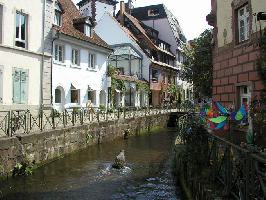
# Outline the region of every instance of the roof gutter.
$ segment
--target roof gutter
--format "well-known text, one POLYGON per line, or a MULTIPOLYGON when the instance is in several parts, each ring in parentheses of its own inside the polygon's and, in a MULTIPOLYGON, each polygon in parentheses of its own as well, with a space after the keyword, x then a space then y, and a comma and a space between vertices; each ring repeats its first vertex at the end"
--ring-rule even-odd
POLYGON ((42 28, 42 57, 40 73, 40 103, 39 103, 41 108, 42 106, 43 108, 43 78, 44 64, 44 60, 45 54, 44 56, 45 50, 45 42, 44 35, 45 29, 45 25, 46 11, 45 13, 46 7, 46 0, 44 0, 43 3, 44 3, 43 7, 43 11, 42 28))

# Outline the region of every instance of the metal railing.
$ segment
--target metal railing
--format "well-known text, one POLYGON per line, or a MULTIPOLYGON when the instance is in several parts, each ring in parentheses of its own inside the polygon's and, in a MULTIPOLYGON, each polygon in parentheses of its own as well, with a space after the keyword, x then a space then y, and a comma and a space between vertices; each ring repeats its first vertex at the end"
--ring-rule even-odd
POLYGON ((11 137, 15 135, 27 134, 39 131, 43 132, 48 130, 64 128, 73 126, 87 124, 95 122, 112 121, 110 120, 126 119, 167 113, 177 111, 174 107, 170 107, 160 108, 162 107, 144 108, 126 107, 117 109, 109 110, 102 110, 96 107, 87 109, 88 108, 79 107, 81 108, 70 108, 63 111, 59 112, 53 109, 45 109, 33 111, 34 110, 22 110, 0 111, 0 136, 6 136, 11 137))
POLYGON ((195 199, 213 199, 219 196, 223 199, 250 200, 259 200, 266 199, 266 154, 257 150, 255 146, 248 146, 245 144, 237 145, 215 135, 208 133, 205 129, 205 134, 197 130, 204 129, 199 126, 195 126, 195 118, 190 115, 185 115, 179 119, 179 125, 181 134, 178 136, 185 145, 185 157, 179 157, 181 160, 179 162, 182 166, 184 178, 187 184, 191 189, 195 199), (191 119, 194 122, 188 123, 191 119))

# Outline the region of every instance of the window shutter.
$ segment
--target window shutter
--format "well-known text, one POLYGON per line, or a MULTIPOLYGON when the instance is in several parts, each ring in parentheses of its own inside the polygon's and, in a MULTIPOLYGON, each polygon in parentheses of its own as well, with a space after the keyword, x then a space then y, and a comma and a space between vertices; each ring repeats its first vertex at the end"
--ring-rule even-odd
POLYGON ((13 103, 20 103, 20 71, 16 69, 13 72, 13 103))
POLYGON ((27 103, 28 101, 28 70, 21 70, 21 79, 20 77, 21 81, 21 103, 27 103))

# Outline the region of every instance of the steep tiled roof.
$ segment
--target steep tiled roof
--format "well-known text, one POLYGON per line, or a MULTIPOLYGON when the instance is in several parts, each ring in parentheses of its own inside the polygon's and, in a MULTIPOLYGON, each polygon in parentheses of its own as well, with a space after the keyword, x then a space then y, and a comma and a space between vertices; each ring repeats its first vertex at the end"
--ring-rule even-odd
POLYGON ((175 57, 175 55, 174 55, 170 52, 164 50, 160 48, 152 42, 152 41, 148 36, 146 33, 145 29, 142 26, 140 21, 131 15, 125 12, 124 14, 135 26, 142 34, 151 46, 155 49, 162 52, 167 54, 173 57, 175 57))
POLYGON ((71 0, 58 0, 63 10, 62 17, 62 26, 54 26, 54 29, 58 30, 59 32, 68 36, 74 37, 74 38, 88 42, 99 46, 111 50, 111 47, 104 41, 95 33, 94 32, 92 37, 89 37, 85 35, 85 34, 75 28, 73 24, 73 20, 78 21, 83 18, 80 13, 79 11, 71 0))
POLYGON ((149 37, 147 35, 145 30, 141 25, 139 21, 131 15, 125 12, 124 14, 135 26, 144 36, 146 40, 146 42, 147 40, 149 44, 156 49, 156 47, 149 37))

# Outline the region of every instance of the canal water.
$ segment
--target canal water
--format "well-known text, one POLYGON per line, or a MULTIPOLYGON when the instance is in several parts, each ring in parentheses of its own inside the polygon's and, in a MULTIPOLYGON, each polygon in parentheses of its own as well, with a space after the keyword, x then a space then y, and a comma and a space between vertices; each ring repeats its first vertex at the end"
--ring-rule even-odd
POLYGON ((93 146, 87 149, 65 157, 59 160, 55 161, 36 170, 33 175, 26 177, 17 177, 1 183, 1 191, 0 195, 3 199, 12 200, 32 200, 64 200, 66 199, 73 200, 79 199, 98 200, 181 200, 181 193, 180 189, 176 184, 172 175, 171 168, 171 160, 175 131, 165 130, 159 132, 147 135, 131 137, 128 140, 118 139, 112 142, 93 146), (127 167, 122 170, 115 170, 111 168, 114 159, 121 149, 124 149, 127 163, 127 167))

